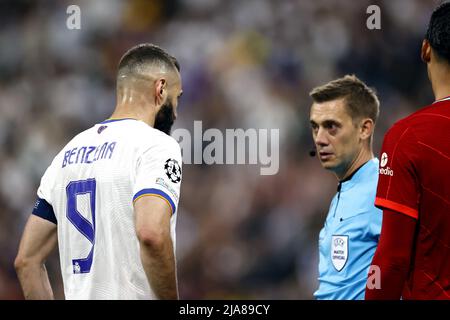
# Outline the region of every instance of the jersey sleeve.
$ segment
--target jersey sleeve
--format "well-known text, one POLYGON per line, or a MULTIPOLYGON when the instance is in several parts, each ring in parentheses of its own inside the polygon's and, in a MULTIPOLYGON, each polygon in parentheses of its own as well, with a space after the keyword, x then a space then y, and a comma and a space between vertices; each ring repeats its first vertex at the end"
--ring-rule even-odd
POLYGON ((170 138, 152 146, 143 152, 137 161, 136 170, 136 177, 133 189, 133 202, 144 196, 156 196, 161 198, 167 202, 173 214, 175 213, 178 205, 180 194, 180 189, 182 177, 182 163, 180 146, 174 139, 170 138))
POLYGON ((415 146, 415 137, 410 127, 403 130, 398 129, 389 131, 385 138, 382 149, 379 172, 379 179, 376 198, 375 205, 381 209, 389 209, 404 214, 418 220, 418 205, 420 193, 420 186, 415 167, 414 160, 417 149, 415 146))
POLYGON ((53 188, 55 177, 53 171, 54 160, 51 165, 47 169, 41 179, 41 181, 37 191, 37 199, 33 209, 32 214, 38 216, 51 222, 57 224, 57 221, 52 205, 51 191, 53 188))

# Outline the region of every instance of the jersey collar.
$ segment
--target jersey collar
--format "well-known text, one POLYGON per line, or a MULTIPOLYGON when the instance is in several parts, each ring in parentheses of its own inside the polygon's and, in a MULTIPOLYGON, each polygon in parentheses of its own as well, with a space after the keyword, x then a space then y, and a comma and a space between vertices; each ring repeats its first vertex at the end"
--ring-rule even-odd
POLYGON ((370 168, 373 166, 378 167, 378 160, 377 158, 373 158, 365 163, 357 169, 348 177, 344 180, 340 181, 338 185, 338 191, 345 191, 351 188, 358 183, 367 176, 367 173, 370 172, 370 168))
POLYGON ((447 97, 439 100, 438 100, 433 103, 434 104, 441 102, 450 100, 450 96, 447 97))
POLYGON ((114 122, 126 120, 138 120, 134 118, 110 118, 100 123, 102 124, 114 122))

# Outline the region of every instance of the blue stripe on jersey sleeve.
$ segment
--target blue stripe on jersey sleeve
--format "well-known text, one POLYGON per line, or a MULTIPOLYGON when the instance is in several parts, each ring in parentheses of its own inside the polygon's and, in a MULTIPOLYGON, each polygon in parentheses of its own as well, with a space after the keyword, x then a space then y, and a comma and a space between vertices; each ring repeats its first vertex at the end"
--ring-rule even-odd
POLYGON ((57 220, 52 207, 45 199, 38 198, 33 209, 32 214, 33 214, 49 221, 55 224, 57 224, 57 220))
POLYGON ((172 200, 168 194, 161 190, 153 188, 148 188, 150 189, 144 189, 136 193, 133 198, 133 202, 137 200, 139 198, 143 196, 149 195, 153 195, 161 197, 167 201, 171 208, 172 212, 172 214, 175 213, 176 209, 175 203, 172 200))

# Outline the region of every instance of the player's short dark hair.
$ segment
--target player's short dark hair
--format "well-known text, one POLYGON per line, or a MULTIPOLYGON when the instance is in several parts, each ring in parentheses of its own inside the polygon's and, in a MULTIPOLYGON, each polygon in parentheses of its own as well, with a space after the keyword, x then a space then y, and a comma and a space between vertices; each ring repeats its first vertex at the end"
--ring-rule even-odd
POLYGON ((450 64, 450 2, 445 2, 436 8, 433 13, 430 20, 426 36, 426 40, 428 40, 431 46, 440 58, 444 59, 448 63, 450 64))
POLYGON ((122 57, 119 63, 118 70, 118 75, 127 75, 140 74, 144 68, 148 65, 153 64, 158 64, 174 70, 180 71, 180 66, 176 58, 172 56, 158 46, 153 44, 148 43, 144 43, 133 47, 126 52, 122 57))
POLYGON ((364 118, 371 118, 376 124, 379 114, 379 107, 380 103, 378 98, 374 89, 370 88, 362 81, 354 75, 347 75, 342 78, 337 79, 326 84, 315 88, 309 93, 315 103, 323 103, 343 98, 348 112, 352 119, 356 120, 364 118))

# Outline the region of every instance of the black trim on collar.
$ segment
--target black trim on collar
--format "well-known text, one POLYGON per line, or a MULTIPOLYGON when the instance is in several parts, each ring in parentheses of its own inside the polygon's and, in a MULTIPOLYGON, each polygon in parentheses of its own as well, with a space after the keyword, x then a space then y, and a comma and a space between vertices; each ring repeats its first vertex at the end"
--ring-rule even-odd
MULTIPOLYGON (((370 161, 373 159, 369 160, 356 169, 352 174, 345 179, 340 181, 339 182, 339 186, 340 185, 345 182, 350 181, 358 171, 370 161)), ((340 189, 340 188, 338 185, 338 189, 340 189)))

